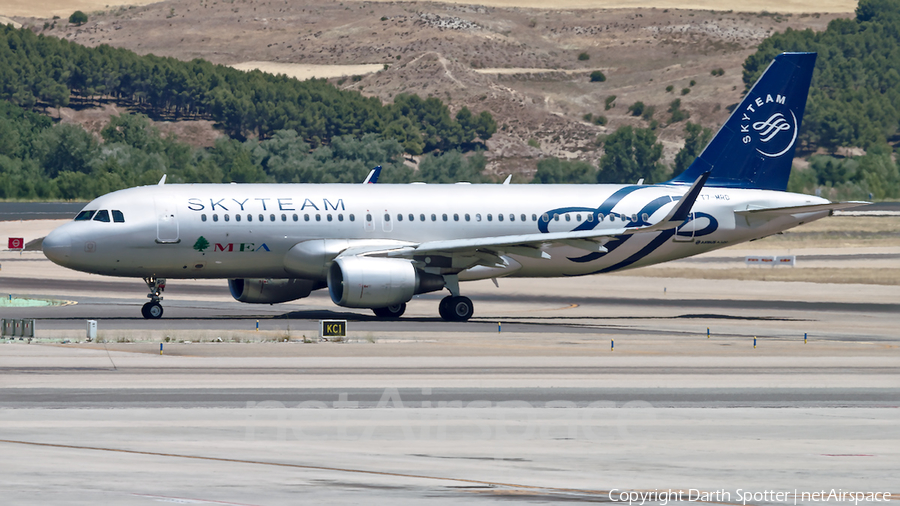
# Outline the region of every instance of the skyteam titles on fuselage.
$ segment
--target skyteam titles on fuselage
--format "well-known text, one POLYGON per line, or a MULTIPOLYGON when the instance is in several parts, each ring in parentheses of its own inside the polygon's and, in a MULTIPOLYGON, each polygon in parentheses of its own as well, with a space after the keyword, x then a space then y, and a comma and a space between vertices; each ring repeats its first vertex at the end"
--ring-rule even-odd
POLYGON ((317 211, 324 210, 345 211, 345 205, 342 198, 335 199, 321 198, 321 209, 313 199, 305 198, 302 203, 298 203, 299 199, 291 197, 249 197, 242 200, 235 198, 206 198, 190 197, 188 201, 187 209, 196 212, 205 211, 212 212, 221 211, 225 212, 250 211, 302 211, 310 208, 317 211))

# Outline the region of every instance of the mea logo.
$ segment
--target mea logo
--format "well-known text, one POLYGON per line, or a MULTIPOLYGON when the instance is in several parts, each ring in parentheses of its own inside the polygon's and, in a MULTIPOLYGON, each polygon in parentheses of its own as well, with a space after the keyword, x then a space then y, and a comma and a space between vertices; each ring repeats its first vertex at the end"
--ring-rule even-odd
POLYGON ((790 150, 795 144, 798 132, 796 115, 790 109, 778 107, 780 105, 786 106, 786 97, 778 94, 774 97, 770 94, 760 96, 751 101, 742 114, 740 128, 743 144, 750 144, 754 139, 751 133, 755 133, 760 145, 755 150, 766 157, 774 158, 782 156, 790 150), (786 109, 791 117, 787 117, 782 111, 786 109), (771 107, 765 107, 769 104, 775 104, 771 107))

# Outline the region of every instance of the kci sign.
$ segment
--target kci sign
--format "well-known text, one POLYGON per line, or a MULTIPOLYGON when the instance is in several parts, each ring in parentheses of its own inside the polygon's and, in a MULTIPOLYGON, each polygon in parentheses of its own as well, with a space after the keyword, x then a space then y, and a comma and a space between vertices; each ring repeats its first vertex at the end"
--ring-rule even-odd
POLYGON ((320 338, 335 338, 339 337, 342 338, 346 337, 347 325, 347 320, 320 320, 319 335, 320 338))

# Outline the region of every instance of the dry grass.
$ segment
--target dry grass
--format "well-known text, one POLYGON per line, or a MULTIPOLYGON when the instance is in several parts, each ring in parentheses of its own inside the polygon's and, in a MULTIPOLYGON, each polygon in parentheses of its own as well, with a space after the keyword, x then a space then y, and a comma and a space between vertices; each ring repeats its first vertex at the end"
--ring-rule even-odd
MULTIPOLYGON (((609 0, 602 2, 602 7, 608 9, 631 8, 688 9, 723 11, 752 12, 804 13, 853 12, 857 5, 856 1, 840 0, 812 0, 785 2, 777 0, 765 0, 757 1, 749 5, 745 2, 710 0, 609 0)), ((479 0, 476 4, 491 7, 545 9, 549 6, 545 0, 479 0)), ((554 9, 595 9, 599 6, 597 0, 563 0, 553 3, 554 9)), ((470 5, 476 3, 471 0, 450 0, 443 3, 470 5)), ((393 0, 374 0, 378 2, 393 2, 393 0)))
POLYGON ((123 6, 136 5, 146 5, 158 2, 160 0, 41 0, 37 1, 19 0, 4 0, 0 10, 0 14, 7 16, 38 17, 50 17, 56 15, 66 19, 77 9, 87 13, 123 6))

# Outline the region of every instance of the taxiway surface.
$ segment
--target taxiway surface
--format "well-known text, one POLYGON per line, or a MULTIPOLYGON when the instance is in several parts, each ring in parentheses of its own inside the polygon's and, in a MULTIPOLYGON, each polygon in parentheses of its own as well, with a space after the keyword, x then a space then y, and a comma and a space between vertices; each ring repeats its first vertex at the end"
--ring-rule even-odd
MULTIPOLYGON (((140 281, 114 280, 62 270, 34 253, 4 254, 1 290, 74 303, 42 308, 0 308, 4 318, 36 318, 37 340, 0 343, 0 483, 3 504, 393 504, 546 504, 588 502, 627 503, 628 494, 674 491, 684 503, 819 505, 803 494, 833 490, 899 495, 895 473, 900 466, 900 356, 900 288, 891 286, 675 279, 611 276, 550 280, 500 280, 500 289, 485 281, 467 285, 477 316, 467 324, 441 322, 435 315, 439 295, 416 297, 402 321, 378 321, 367 311, 337 309, 323 292, 293 304, 253 306, 232 301, 223 281, 172 281, 165 295, 166 317, 150 322, 138 316, 145 289, 140 281), (316 320, 335 317, 349 320, 348 341, 319 342, 316 320), (103 343, 83 343, 85 319, 97 319, 103 343)), ((658 496, 643 504, 670 503, 658 496)))

